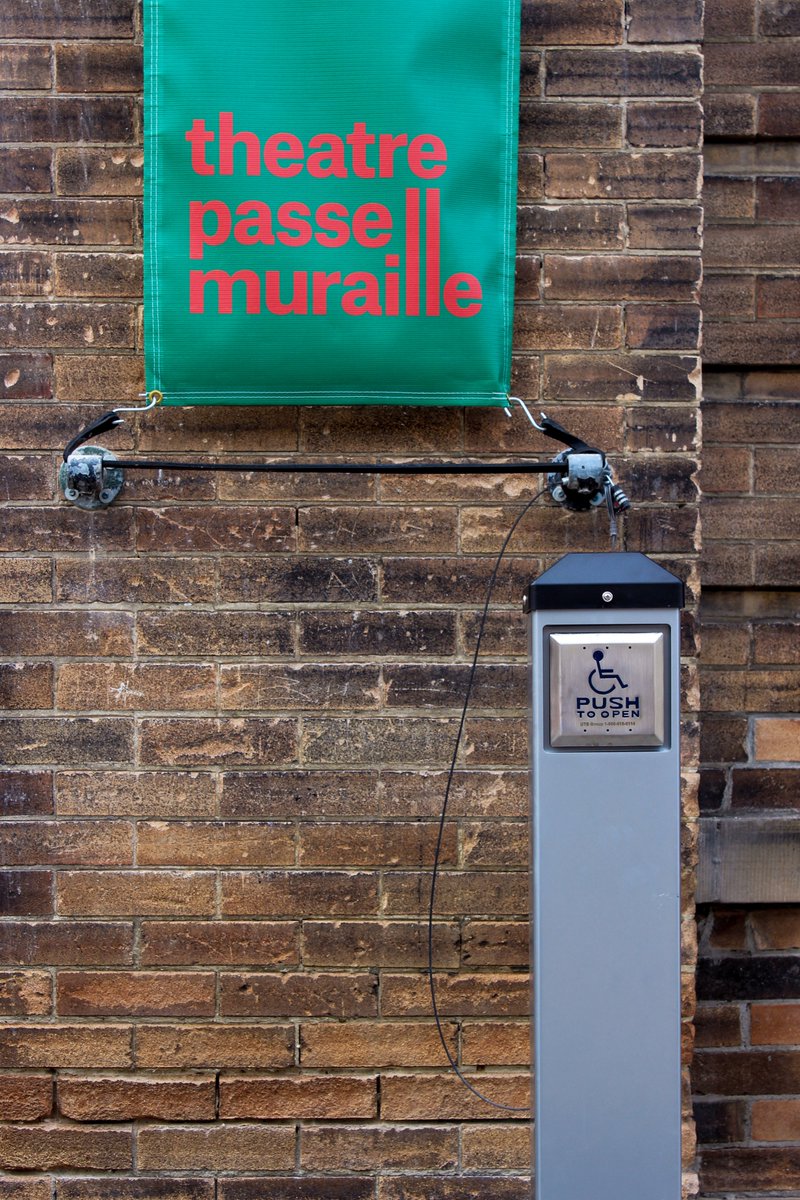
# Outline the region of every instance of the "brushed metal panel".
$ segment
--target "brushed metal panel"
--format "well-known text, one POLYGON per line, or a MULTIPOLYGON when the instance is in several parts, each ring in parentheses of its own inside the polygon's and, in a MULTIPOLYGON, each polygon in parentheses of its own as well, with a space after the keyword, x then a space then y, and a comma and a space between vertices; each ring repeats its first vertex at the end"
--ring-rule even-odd
POLYGON ((549 636, 550 688, 550 746, 554 748, 643 747, 663 747, 666 741, 666 692, 665 657, 669 646, 665 629, 644 630, 640 627, 604 632, 594 628, 577 632, 553 632, 549 636))

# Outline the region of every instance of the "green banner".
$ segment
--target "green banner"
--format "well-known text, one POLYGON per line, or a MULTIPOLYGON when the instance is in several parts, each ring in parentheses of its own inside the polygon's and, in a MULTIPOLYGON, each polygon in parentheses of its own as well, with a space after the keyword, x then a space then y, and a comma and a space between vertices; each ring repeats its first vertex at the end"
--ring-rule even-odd
POLYGON ((145 325, 147 389, 162 391, 166 404, 377 404, 480 405, 508 403, 513 313, 520 0, 404 0, 400 3, 269 0, 261 7, 246 0, 145 0, 146 44, 145 325))

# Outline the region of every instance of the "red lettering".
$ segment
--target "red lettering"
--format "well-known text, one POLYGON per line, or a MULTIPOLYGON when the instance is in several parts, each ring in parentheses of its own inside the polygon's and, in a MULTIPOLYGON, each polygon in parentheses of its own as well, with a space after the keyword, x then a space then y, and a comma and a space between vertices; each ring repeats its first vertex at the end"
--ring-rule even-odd
POLYGON ((440 299, 439 295, 440 275, 440 189, 427 189, 426 194, 426 315, 437 317, 440 313, 440 299))
POLYGON ((246 313, 257 315, 260 311, 260 281, 257 274, 250 270, 241 270, 232 274, 219 270, 204 272, 193 269, 190 273, 190 313, 205 313, 205 287, 208 282, 217 284, 217 311, 222 314, 230 314, 232 310, 232 301, 233 283, 244 282, 246 287, 246 313))
POLYGON ((417 187, 406 190, 406 315, 418 316, 420 312, 420 191, 417 187))
POLYGON ((461 273, 450 276, 444 284, 444 301, 445 307, 450 314, 460 318, 467 318, 477 315, 482 309, 482 289, 480 281, 472 274, 461 273))
POLYGON ((220 245, 229 238, 231 230, 231 216, 227 205, 221 201, 212 200, 207 202, 191 201, 189 206, 190 259, 202 259, 204 255, 204 247, 220 245), (210 234, 205 232, 205 217, 208 212, 217 217, 216 230, 210 234))
POLYGON ((375 144, 375 134, 367 133, 365 122, 355 122, 353 132, 347 136, 347 142, 353 149, 352 160, 354 173, 360 178, 374 178, 376 170, 368 165, 366 155, 367 146, 375 144))
POLYGON ((204 120, 195 118, 191 130, 186 132, 185 137, 191 144, 191 156, 192 170, 197 174, 206 176, 215 174, 215 169, 213 165, 207 163, 205 157, 205 144, 213 141, 215 137, 214 133, 206 129, 204 120))
POLYGON ((391 241, 393 223, 391 211, 384 205, 376 203, 364 203, 354 212, 352 225, 354 238, 359 245, 374 248, 380 248, 386 245, 391 241))
POLYGON ((316 220, 319 229, 328 232, 317 232, 315 236, 317 241, 322 245, 331 248, 336 248, 344 245, 350 240, 350 228, 347 222, 349 211, 344 205, 336 202, 330 202, 322 205, 317 209, 316 220))
POLYGON ((313 315, 327 315, 327 292, 332 285, 341 283, 341 272, 328 273, 316 271, 313 274, 312 293, 313 297, 312 310, 313 315))
POLYGON ((292 134, 286 133, 278 133, 269 137, 264 145, 263 157, 266 168, 269 173, 282 178, 287 178, 299 175, 303 169, 304 148, 299 138, 292 134), (288 160, 286 165, 282 165, 282 160, 288 160))
POLYGON ((299 202, 287 202, 280 206, 277 214, 279 223, 283 227, 283 231, 277 234, 278 241, 288 246, 304 246, 310 242, 312 234, 310 219, 310 209, 306 204, 299 202))
POLYGON ((342 302, 343 311, 349 315, 373 315, 378 316, 382 315, 378 280, 373 274, 364 272, 354 272, 347 275, 344 280, 344 284, 352 290, 343 293, 342 302), (353 286, 357 284, 362 286, 353 286))
POLYGON ((394 152, 396 148, 408 145, 408 134, 402 134, 395 136, 387 134, 381 134, 379 138, 379 175, 383 178, 394 177, 394 152))
MULTIPOLYGON (((385 312, 387 316, 398 316, 400 311, 399 287, 400 277, 395 271, 387 271, 385 286, 385 312)), ((400 264, 399 255, 391 254, 385 256, 385 264, 387 268, 397 268, 400 264)))
POLYGON ((306 168, 310 175, 317 178, 335 177, 346 178, 348 174, 344 154, 344 144, 339 136, 332 134, 318 134, 311 138, 308 143, 309 147, 318 151, 308 156, 306 168), (325 153, 320 152, 321 147, 329 147, 325 153))
POLYGON ((233 114, 229 112, 221 112, 219 116, 219 169, 221 175, 232 175, 234 171, 233 151, 235 144, 244 144, 246 148, 246 174, 251 175, 260 175, 260 143, 256 134, 246 131, 233 133, 233 114))
POLYGON ((293 290, 291 302, 286 303, 281 300, 280 291, 281 272, 274 270, 270 270, 265 273, 265 290, 266 307, 269 312, 276 315, 288 315, 292 313, 304 316, 308 311, 308 277, 306 271, 295 271, 293 275, 293 290))
POLYGON ((272 215, 270 207, 261 201, 254 200, 241 203, 236 209, 236 215, 243 218, 235 223, 234 237, 237 242, 244 245, 253 245, 259 243, 274 245, 275 239, 272 230, 272 215), (252 216, 246 217, 249 212, 252 216))
POLYGON ((438 178, 446 172, 447 150, 443 140, 435 135, 425 134, 416 136, 412 141, 409 147, 408 156, 409 166, 414 174, 422 178, 429 179, 438 178), (425 166, 423 160, 433 160, 433 165, 429 167, 425 166))

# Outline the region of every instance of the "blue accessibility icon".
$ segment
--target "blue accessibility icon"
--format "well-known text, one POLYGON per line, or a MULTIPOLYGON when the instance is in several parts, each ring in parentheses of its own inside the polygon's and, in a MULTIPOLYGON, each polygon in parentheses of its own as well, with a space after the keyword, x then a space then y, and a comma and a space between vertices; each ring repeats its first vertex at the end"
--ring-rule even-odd
POLYGON ((611 668, 603 667, 602 663, 605 656, 603 650, 595 650, 592 656, 597 665, 588 676, 588 685, 597 695, 609 695, 618 686, 622 689, 628 688, 628 684, 623 681, 620 675, 611 668), (598 686, 600 681, 613 681, 609 687, 605 688, 598 686))

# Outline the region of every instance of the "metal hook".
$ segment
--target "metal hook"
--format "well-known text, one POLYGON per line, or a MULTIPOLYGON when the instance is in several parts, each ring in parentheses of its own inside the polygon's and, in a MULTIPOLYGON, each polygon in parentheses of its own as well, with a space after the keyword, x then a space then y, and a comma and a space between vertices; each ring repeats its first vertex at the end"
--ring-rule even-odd
POLYGON ((163 394, 157 390, 137 394, 142 398, 146 398, 148 402, 145 406, 117 407, 113 410, 118 413, 125 412, 146 412, 161 404, 163 400, 163 394))
MULTIPOLYGON (((541 432, 546 432, 543 426, 538 423, 533 417, 525 402, 519 396, 510 396, 509 399, 512 403, 515 402, 519 404, 529 421, 535 428, 541 432)), ((540 415, 544 418, 544 413, 540 415)))

